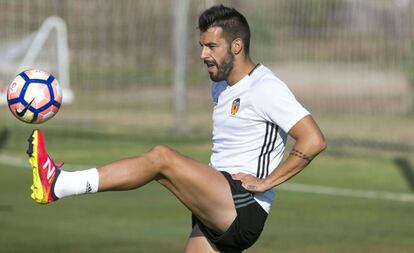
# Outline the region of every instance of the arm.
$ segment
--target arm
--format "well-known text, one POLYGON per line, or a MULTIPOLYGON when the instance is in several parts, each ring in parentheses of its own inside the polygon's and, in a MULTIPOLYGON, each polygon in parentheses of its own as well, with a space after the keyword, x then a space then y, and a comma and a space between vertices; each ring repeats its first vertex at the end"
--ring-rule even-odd
POLYGON ((304 169, 311 161, 315 157, 326 148, 326 143, 320 130, 316 123, 311 116, 306 116, 293 126, 289 133, 292 138, 295 139, 295 143, 287 159, 282 163, 265 179, 265 184, 271 188, 276 186, 286 181, 304 169))
POLYGON ((277 169, 272 172, 266 179, 259 179, 251 175, 240 173, 233 175, 234 179, 242 181, 242 185, 248 190, 254 192, 263 192, 276 186, 286 181, 304 169, 311 161, 315 157, 326 148, 326 143, 323 135, 316 123, 310 115, 308 115, 300 120, 290 129, 289 134, 296 141, 287 159, 279 165, 277 169))

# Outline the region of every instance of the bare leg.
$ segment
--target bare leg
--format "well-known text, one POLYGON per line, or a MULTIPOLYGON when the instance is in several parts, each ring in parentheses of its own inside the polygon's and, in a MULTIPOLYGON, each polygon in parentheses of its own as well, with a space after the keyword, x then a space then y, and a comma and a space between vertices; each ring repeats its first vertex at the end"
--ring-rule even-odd
POLYGON ((156 180, 166 187, 207 226, 219 232, 225 232, 236 217, 236 213, 233 202, 231 191, 227 181, 221 173, 206 165, 193 160, 165 146, 157 146, 150 151, 140 156, 130 158, 111 163, 102 167, 98 168, 99 176, 99 191, 116 190, 128 190, 137 188, 144 185, 152 180, 156 180))
POLYGON ((201 231, 197 225, 196 224, 192 231, 186 245, 185 249, 185 253, 215 253, 219 252, 213 244, 211 244, 201 231))

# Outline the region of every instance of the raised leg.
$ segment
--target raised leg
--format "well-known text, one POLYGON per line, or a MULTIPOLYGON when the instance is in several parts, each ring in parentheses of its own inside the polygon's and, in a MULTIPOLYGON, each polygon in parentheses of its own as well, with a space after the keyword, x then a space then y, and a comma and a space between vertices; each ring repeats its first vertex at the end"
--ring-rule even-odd
POLYGON ((231 191, 227 181, 221 173, 210 167, 187 157, 166 146, 157 146, 150 151, 142 155, 117 161, 98 168, 99 176, 99 191, 118 190, 128 190, 137 188, 144 185, 152 180, 156 180, 166 187, 207 226, 219 232, 225 232, 236 217, 236 213, 233 202, 231 191))

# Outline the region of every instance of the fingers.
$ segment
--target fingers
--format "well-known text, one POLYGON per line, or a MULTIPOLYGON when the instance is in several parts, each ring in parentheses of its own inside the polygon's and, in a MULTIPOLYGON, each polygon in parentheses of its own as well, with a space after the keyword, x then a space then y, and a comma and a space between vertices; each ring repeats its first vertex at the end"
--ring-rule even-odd
POLYGON ((235 180, 241 180, 246 176, 248 175, 243 173, 238 173, 236 174, 232 174, 232 178, 235 180))
POLYGON ((242 184, 242 185, 245 189, 249 191, 254 192, 258 191, 259 187, 258 189, 258 186, 249 184, 242 184))
POLYGON ((249 174, 241 173, 236 173, 238 174, 233 174, 232 177, 234 180, 238 180, 241 181, 242 185, 242 187, 251 192, 261 192, 265 191, 261 188, 263 188, 261 184, 262 184, 261 180, 249 174))
POLYGON ((259 188, 255 185, 256 178, 248 174, 242 173, 236 173, 238 174, 233 174, 232 177, 235 180, 240 180, 242 183, 242 187, 249 191, 255 191, 259 188))
POLYGON ((260 193, 265 191, 268 190, 264 184, 263 180, 262 180, 250 175, 237 175, 237 178, 241 177, 240 181, 242 182, 241 186, 247 190, 248 191, 254 193, 260 193))

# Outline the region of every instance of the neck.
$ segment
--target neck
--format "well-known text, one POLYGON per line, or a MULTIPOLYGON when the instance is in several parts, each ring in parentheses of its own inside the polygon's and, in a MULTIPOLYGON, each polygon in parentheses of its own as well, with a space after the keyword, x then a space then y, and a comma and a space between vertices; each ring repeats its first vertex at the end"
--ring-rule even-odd
POLYGON ((246 59, 240 59, 236 60, 235 58, 233 68, 231 72, 226 81, 231 86, 235 84, 243 78, 250 73, 250 71, 257 65, 248 57, 244 58, 246 59))

